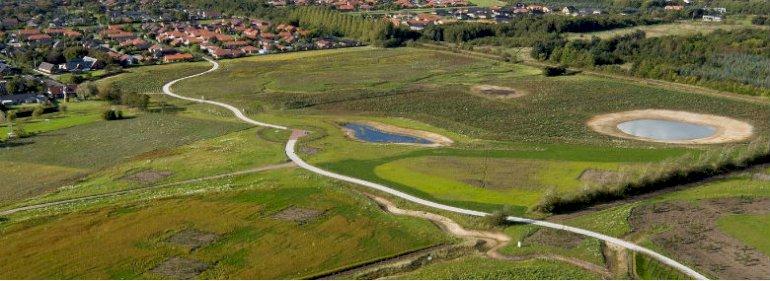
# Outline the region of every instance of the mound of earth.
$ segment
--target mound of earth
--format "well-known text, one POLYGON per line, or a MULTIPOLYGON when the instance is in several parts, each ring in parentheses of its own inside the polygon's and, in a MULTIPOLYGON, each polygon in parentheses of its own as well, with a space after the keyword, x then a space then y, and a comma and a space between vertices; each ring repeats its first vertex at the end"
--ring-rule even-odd
POLYGON ((186 229, 179 232, 167 239, 167 242, 170 243, 180 245, 189 248, 191 251, 196 249, 207 245, 213 242, 218 239, 219 235, 194 229, 186 229))
POLYGON ((165 277, 171 279, 191 279, 199 275, 210 267, 208 264, 195 260, 178 257, 171 257, 152 269, 151 272, 165 277))
POLYGON ((471 88, 471 92, 488 97, 499 99, 506 99, 517 98, 523 96, 524 94, 512 88, 499 86, 489 85, 476 85, 471 88))
POLYGON ((123 177, 122 179, 137 182, 143 184, 150 184, 156 182, 172 175, 173 173, 169 171, 144 170, 139 172, 128 175, 123 177))
POLYGON ((766 214, 770 208, 770 199, 734 198, 725 199, 707 200, 696 202, 665 202, 642 206, 634 209, 629 217, 629 222, 635 232, 657 233, 651 237, 655 244, 666 250, 677 260, 694 265, 701 271, 722 279, 765 279, 770 277, 770 257, 738 240, 731 237, 717 229, 716 222, 722 215, 737 214, 766 214))
POLYGON ((532 244, 547 245, 567 249, 571 249, 577 247, 584 241, 585 237, 571 232, 567 232, 546 228, 540 228, 533 234, 525 238, 524 242, 528 244, 532 244))
POLYGON ((282 210, 274 214, 272 218, 280 220, 296 222, 302 224, 306 223, 323 215, 325 211, 295 207, 293 206, 282 210))

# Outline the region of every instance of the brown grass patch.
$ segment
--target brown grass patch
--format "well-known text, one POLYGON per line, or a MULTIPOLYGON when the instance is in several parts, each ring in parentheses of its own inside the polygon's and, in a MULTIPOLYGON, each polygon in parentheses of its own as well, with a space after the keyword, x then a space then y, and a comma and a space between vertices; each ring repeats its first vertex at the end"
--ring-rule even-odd
POLYGON ((489 85, 477 85, 472 87, 471 88, 471 92, 478 95, 495 99, 509 99, 516 98, 526 95, 522 92, 512 88, 499 86, 489 85))
POLYGON ((194 229, 185 229, 168 238, 166 242, 179 245, 186 247, 191 251, 212 243, 219 238, 219 235, 214 233, 206 232, 194 229))
POLYGON ((272 218, 280 220, 298 222, 296 223, 304 224, 309 222, 323 215, 326 212, 320 210, 301 208, 292 206, 282 210, 274 214, 272 218))
POLYGON ((150 272, 172 279, 191 279, 199 275, 210 267, 208 264, 195 260, 178 257, 171 257, 166 260, 150 271, 150 272))
POLYGON ((174 173, 170 171, 143 170, 143 171, 137 172, 123 177, 122 179, 137 182, 143 184, 148 184, 156 182, 168 177, 174 173))
POLYGON ((621 183, 624 177, 624 174, 620 172, 603 170, 593 169, 585 169, 580 175, 578 179, 582 182, 587 183, 601 185, 611 184, 616 183, 621 183))

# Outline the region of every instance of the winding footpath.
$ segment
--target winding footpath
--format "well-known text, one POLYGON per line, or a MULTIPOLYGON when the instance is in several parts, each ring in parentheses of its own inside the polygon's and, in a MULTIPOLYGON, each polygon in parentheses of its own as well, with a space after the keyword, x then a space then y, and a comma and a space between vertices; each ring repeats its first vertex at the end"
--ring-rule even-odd
MULTIPOLYGON (((425 206, 456 213, 481 217, 489 215, 488 213, 451 206, 423 199, 380 184, 331 172, 309 164, 300 158, 295 151, 296 144, 301 137, 305 136, 307 132, 300 130, 292 130, 291 136, 285 147, 285 154, 299 167, 320 175, 370 188, 425 206)), ((651 250, 627 241, 588 230, 550 222, 519 217, 510 216, 507 218, 510 222, 529 224, 575 233, 594 238, 625 248, 632 251, 647 255, 696 279, 706 280, 707 278, 689 267, 651 250)), ((216 61, 206 58, 213 65, 211 69, 201 73, 173 80, 163 86, 164 94, 185 100, 216 105, 230 110, 239 119, 250 124, 284 130, 289 130, 288 127, 260 122, 250 119, 234 106, 225 103, 187 97, 176 94, 171 91, 171 86, 180 81, 209 73, 219 69, 219 65, 216 61)))

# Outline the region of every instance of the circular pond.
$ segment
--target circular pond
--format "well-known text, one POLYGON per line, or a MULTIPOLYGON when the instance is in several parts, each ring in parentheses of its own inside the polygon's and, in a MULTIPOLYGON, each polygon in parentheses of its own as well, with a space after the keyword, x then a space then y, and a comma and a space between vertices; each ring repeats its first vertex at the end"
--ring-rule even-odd
POLYGON ((685 122, 657 119, 638 119, 620 123, 616 126, 619 130, 627 134, 639 137, 663 141, 692 140, 706 138, 712 136, 717 132, 716 128, 711 126, 685 122))
POLYGON ((744 141, 750 139, 753 134, 753 126, 745 122, 724 116, 678 111, 655 109, 646 109, 611 113, 595 116, 586 122, 590 128, 597 132, 615 137, 645 141, 681 144, 711 144, 744 141))

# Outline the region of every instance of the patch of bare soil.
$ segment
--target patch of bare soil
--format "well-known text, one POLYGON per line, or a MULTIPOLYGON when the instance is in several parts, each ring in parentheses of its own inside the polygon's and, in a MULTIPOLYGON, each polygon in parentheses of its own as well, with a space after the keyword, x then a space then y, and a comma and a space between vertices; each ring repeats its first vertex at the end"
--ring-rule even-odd
POLYGON ((292 206, 282 210, 274 214, 272 218, 280 220, 296 222, 300 224, 304 224, 309 222, 323 215, 325 211, 310 209, 301 208, 292 206))
POLYGON ((652 240, 680 260, 694 265, 702 271, 722 279, 765 279, 770 278, 770 258, 762 253, 723 233, 716 228, 716 222, 721 216, 731 214, 760 214, 767 213, 770 209, 770 200, 766 199, 736 198, 705 200, 698 203, 680 202, 663 202, 636 208, 632 211, 629 221, 635 232, 660 232, 652 236, 652 240))
POLYGON ((624 174, 620 172, 603 170, 593 169, 587 169, 582 172, 578 178, 582 182, 592 184, 603 185, 607 184, 618 183, 622 181, 624 177, 624 174))
POLYGON ((489 85, 477 85, 470 88, 472 93, 496 99, 508 99, 517 98, 522 96, 525 94, 512 88, 499 86, 489 85))
POLYGON ((207 245, 214 242, 215 240, 219 238, 219 235, 214 233, 206 232, 194 229, 185 229, 175 234, 167 239, 167 242, 170 243, 180 245, 186 247, 191 251, 207 245))
POLYGON ((199 275, 210 267, 208 264, 195 260, 178 257, 171 257, 166 260, 151 270, 151 272, 165 277, 171 279, 191 279, 199 275))
POLYGON ((548 228, 540 228, 533 234, 525 238, 524 241, 528 244, 541 244, 553 246, 568 249, 574 248, 578 246, 582 243, 585 238, 581 235, 569 232, 561 231, 556 230, 548 228))
POLYGON ((321 149, 317 147, 305 146, 301 146, 299 149, 300 152, 306 155, 314 155, 318 153, 321 149))
POLYGON ((145 170, 124 176, 122 179, 137 182, 143 184, 150 184, 156 182, 172 175, 174 172, 168 171, 145 170))
POLYGON ((749 139, 753 134, 753 126, 745 122, 722 116, 706 114, 700 114, 682 111, 678 111, 651 109, 620 112, 595 116, 586 123, 591 129, 599 133, 621 138, 631 139, 654 142, 659 142, 679 144, 714 144, 744 141, 749 139), (690 140, 662 140, 646 138, 627 134, 617 128, 618 124, 625 122, 640 119, 656 119, 690 123, 704 125, 716 128, 716 132, 711 136, 705 138, 690 140))

